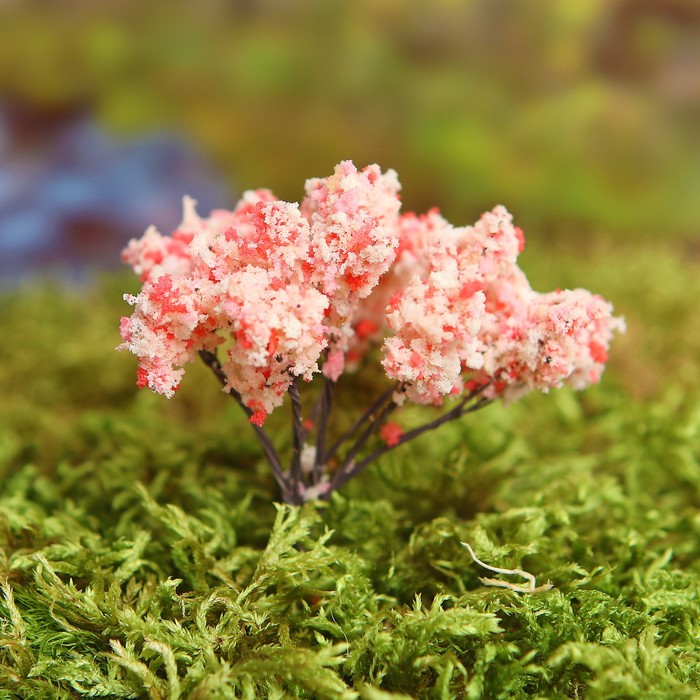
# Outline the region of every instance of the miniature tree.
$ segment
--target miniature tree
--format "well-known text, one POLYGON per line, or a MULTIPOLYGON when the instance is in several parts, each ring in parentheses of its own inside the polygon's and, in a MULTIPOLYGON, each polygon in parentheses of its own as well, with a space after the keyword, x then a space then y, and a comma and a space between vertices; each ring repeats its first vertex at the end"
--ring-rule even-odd
POLYGON ((359 171, 347 160, 329 178, 308 180, 302 205, 277 200, 268 190, 247 191, 233 211, 216 210, 205 220, 196 215, 193 199, 185 198, 183 222, 171 236, 162 236, 153 226, 126 247, 122 257, 140 277, 144 287, 137 296, 125 295, 135 312, 121 321, 122 346, 139 356, 138 385, 172 398, 184 374, 184 366, 199 356, 246 413, 259 438, 285 502, 296 504, 312 498, 325 498, 388 451, 500 398, 510 401, 533 389, 543 391, 567 385, 579 390, 600 380, 613 332, 624 328, 605 299, 581 289, 540 294, 532 290, 516 260, 524 245, 523 234, 502 205, 484 214, 474 226, 453 227, 434 209, 424 215, 401 214, 397 174, 372 165, 359 171), (392 383, 342 435, 329 442, 329 417, 338 380, 343 373, 356 371, 380 347, 383 369, 392 383), (267 416, 288 397, 291 403, 293 450, 287 466, 263 427, 267 416), (443 412, 426 424, 405 431, 390 417, 405 401, 443 408, 443 412), (305 417, 298 381, 310 382, 319 375, 323 383, 310 415, 305 417), (225 343, 223 358, 216 350, 225 343))

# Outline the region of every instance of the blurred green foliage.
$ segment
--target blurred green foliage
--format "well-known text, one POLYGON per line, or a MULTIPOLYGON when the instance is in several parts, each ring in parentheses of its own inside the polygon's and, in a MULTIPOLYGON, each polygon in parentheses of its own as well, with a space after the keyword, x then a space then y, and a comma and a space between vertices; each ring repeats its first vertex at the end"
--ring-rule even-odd
POLYGON ((91 107, 103 122, 118 131, 175 128, 200 143, 237 189, 270 186, 282 197, 296 202, 303 178, 326 175, 341 158, 397 168, 411 209, 422 210, 437 204, 454 223, 468 223, 500 201, 510 208, 530 235, 546 235, 567 223, 578 237, 598 231, 621 236, 696 237, 700 213, 700 89, 697 78, 700 61, 700 10, 694 0, 576 0, 560 3, 491 0, 439 1, 360 0, 350 3, 315 0, 219 0, 104 3, 72 2, 5 3, 0 11, 0 93, 51 108, 77 103, 91 107))

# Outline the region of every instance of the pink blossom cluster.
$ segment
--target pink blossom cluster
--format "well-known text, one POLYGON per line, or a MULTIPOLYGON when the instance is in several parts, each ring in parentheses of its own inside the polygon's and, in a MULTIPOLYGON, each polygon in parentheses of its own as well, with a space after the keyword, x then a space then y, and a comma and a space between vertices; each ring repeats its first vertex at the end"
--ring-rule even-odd
MULTIPOLYGON (((281 403, 295 378, 309 380, 320 371, 332 383, 380 343, 386 375, 400 384, 400 396, 419 403, 440 404, 446 396, 482 389, 483 396, 513 398, 532 389, 546 391, 566 384, 579 389, 600 379, 613 333, 624 325, 612 315, 612 307, 600 297, 583 290, 535 293, 516 262, 525 240, 504 206, 484 214, 474 226, 453 227, 435 209, 424 215, 400 214, 399 183, 394 171, 382 173, 376 164, 360 170, 346 160, 328 178, 308 180, 302 205, 280 201, 267 190, 247 191, 233 211, 216 210, 206 220, 196 214, 193 201, 186 197, 182 225, 169 237, 151 227, 140 240, 132 240, 122 255, 144 282, 140 294, 124 297, 135 309, 121 324, 122 345, 139 357, 138 383, 171 398, 181 381, 185 365, 203 351, 213 351, 223 343, 227 356, 221 367, 226 379, 225 388, 236 392, 258 426, 281 403)), ((399 434, 393 427, 385 439, 398 442, 399 434)))
POLYGON ((599 296, 582 289, 542 294, 534 291, 516 261, 524 246, 524 236, 505 207, 499 206, 484 214, 474 226, 455 228, 434 211, 418 218, 411 214, 402 216, 400 247, 395 267, 400 284, 386 309, 388 325, 393 334, 384 341, 384 367, 389 377, 405 382, 407 398, 417 403, 440 404, 444 396, 482 387, 484 397, 513 399, 530 390, 545 391, 565 385, 578 389, 599 381, 607 358, 607 351, 615 330, 624 330, 624 320, 612 316, 612 306, 599 296))
POLYGON ((302 206, 277 200, 268 190, 246 192, 234 211, 215 211, 205 220, 196 215, 193 200, 185 199, 183 223, 171 236, 164 236, 151 227, 140 240, 131 241, 122 256, 140 276, 144 286, 138 295, 125 297, 135 312, 121 323, 122 346, 139 356, 138 384, 171 397, 181 381, 184 366, 202 350, 212 350, 228 340, 227 361, 221 365, 227 379, 226 389, 236 391, 253 414, 250 420, 260 426, 268 414, 281 403, 295 376, 310 380, 323 363, 325 374, 334 380, 343 372, 344 354, 352 335, 351 320, 353 307, 375 287, 394 259, 398 236, 395 224, 399 211, 398 181, 393 170, 383 175, 376 165, 358 171, 351 162, 342 162, 326 180, 310 180, 302 206))

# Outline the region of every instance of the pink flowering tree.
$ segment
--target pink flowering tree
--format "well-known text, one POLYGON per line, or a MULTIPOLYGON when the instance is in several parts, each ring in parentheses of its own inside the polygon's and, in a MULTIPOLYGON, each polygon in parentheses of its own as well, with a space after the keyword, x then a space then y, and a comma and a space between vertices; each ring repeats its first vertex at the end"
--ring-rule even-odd
POLYGON ((359 171, 348 161, 340 163, 329 178, 308 180, 302 204, 279 201, 268 190, 247 191, 233 211, 215 210, 205 220, 196 213, 193 199, 185 198, 183 222, 171 236, 163 236, 151 226, 140 240, 131 241, 122 256, 144 283, 139 295, 124 297, 135 310, 121 321, 122 346, 138 356, 137 384, 171 398, 179 386, 187 364, 200 358, 247 415, 261 443, 285 502, 296 504, 315 498, 325 498, 385 453, 497 399, 512 400, 532 390, 544 391, 567 385, 579 390, 600 380, 613 332, 624 328, 605 299, 581 289, 541 294, 533 291, 516 261, 525 244, 523 234, 502 205, 484 214, 474 226, 454 227, 434 209, 424 215, 401 214, 397 174, 372 165, 359 171), (388 387, 347 430, 330 441, 329 419, 340 375, 357 371, 376 355, 379 348, 388 387), (293 450, 285 461, 264 429, 267 416, 288 399, 291 406, 293 450), (435 407, 437 415, 425 424, 405 431, 394 418, 406 401, 435 407), (322 382, 312 406, 303 406, 299 383, 318 379, 322 382))

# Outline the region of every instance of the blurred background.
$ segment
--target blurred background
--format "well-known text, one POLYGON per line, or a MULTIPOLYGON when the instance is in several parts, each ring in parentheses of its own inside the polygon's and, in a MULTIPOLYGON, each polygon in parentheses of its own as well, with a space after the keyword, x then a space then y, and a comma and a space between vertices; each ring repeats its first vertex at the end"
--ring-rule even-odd
POLYGON ((113 266, 123 243, 153 222, 167 232, 178 223, 181 196, 187 192, 200 200, 200 210, 230 206, 245 188, 270 187, 280 198, 299 200, 306 177, 327 175, 337 161, 350 157, 359 165, 375 162, 400 172, 405 208, 420 211, 437 205, 454 224, 472 223, 481 211, 503 202, 514 214, 530 239, 590 245, 592 241, 671 240, 696 255, 700 209, 700 4, 695 0, 570 0, 560 3, 520 0, 355 0, 225 0, 118 2, 4 0, 0 5, 0 277, 12 283, 27 273, 58 269, 78 279, 88 265, 113 266))

